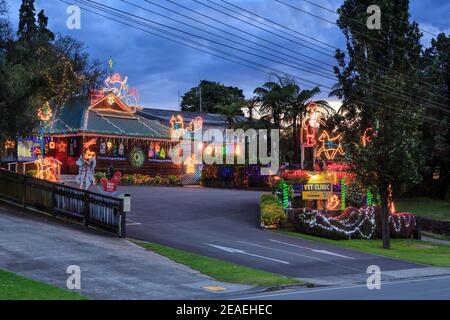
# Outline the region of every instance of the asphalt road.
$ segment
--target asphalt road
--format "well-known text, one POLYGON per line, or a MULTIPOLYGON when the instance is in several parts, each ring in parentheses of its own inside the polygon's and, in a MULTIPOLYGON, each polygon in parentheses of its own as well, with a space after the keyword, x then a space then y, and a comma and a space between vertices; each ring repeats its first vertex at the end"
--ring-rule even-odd
POLYGON ((364 285, 314 288, 307 288, 299 290, 289 290, 259 294, 245 295, 236 297, 232 300, 450 300, 450 276, 443 277, 427 278, 382 283, 380 290, 370 290, 364 285))
POLYGON ((367 267, 375 264, 380 267, 383 275, 383 281, 424 275, 429 275, 425 266, 379 256, 362 253, 327 245, 290 237, 259 229, 259 211, 258 207, 260 192, 235 190, 211 189, 196 187, 181 188, 145 187, 121 187, 121 192, 128 192, 132 194, 132 213, 128 215, 127 233, 129 237, 161 244, 267 271, 316 283, 329 285, 361 282, 365 282, 367 267))

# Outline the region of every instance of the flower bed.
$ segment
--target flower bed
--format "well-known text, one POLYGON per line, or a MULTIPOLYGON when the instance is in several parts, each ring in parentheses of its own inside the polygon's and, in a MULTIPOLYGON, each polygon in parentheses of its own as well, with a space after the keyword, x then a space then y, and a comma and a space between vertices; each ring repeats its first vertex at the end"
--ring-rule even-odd
MULTIPOLYGON (((297 231, 308 234, 333 239, 372 239, 381 237, 381 209, 377 206, 368 206, 360 209, 352 208, 347 208, 343 213, 338 216, 332 217, 324 213, 317 210, 311 210, 305 209, 299 214, 294 217, 294 223, 297 231)), ((417 225, 415 215, 411 213, 398 213, 390 215, 390 234, 392 238, 411 238, 416 231, 417 225)))

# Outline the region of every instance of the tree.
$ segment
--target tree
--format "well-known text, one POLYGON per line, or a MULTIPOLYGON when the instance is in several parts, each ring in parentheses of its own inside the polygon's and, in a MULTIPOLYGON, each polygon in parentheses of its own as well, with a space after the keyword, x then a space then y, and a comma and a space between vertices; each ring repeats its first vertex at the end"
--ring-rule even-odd
POLYGON ((289 88, 290 80, 287 78, 283 78, 276 75, 277 81, 269 81, 254 90, 254 94, 257 96, 261 106, 260 111, 263 115, 265 117, 273 120, 274 125, 278 128, 280 128, 283 114, 288 103, 289 98, 291 89, 289 88))
POLYGON ((257 97, 252 97, 254 98, 247 99, 244 104, 243 109, 244 110, 245 110, 248 112, 249 116, 248 118, 249 122, 253 122, 254 118, 254 113, 259 106, 259 102, 257 97))
POLYGON ((51 46, 47 47, 47 51, 40 67, 40 71, 44 80, 45 86, 45 91, 40 94, 47 101, 51 101, 51 104, 55 110, 55 116, 58 112, 71 97, 78 95, 87 95, 89 90, 96 87, 106 74, 104 68, 102 69, 98 61, 91 62, 82 43, 70 37, 64 36, 59 36, 51 46))
POLYGON ((219 105, 215 107, 215 110, 219 113, 226 116, 228 128, 232 128, 236 123, 236 117, 240 116, 244 116, 242 111, 244 104, 244 102, 232 102, 231 104, 225 105, 219 105))
POLYGON ((450 37, 442 33, 432 40, 431 47, 425 50, 422 60, 422 70, 425 81, 434 84, 428 88, 429 92, 427 99, 432 102, 442 105, 442 108, 436 108, 427 110, 426 115, 428 119, 434 119, 432 123, 424 123, 424 137, 426 149, 426 172, 424 178, 424 184, 420 190, 450 200, 450 132, 449 128, 450 124, 450 37), (438 179, 436 179, 436 171, 438 174, 438 179))
MULTIPOLYGON (((1 54, 3 54, 5 49, 6 49, 6 43, 10 40, 12 36, 12 32, 10 24, 8 18, 7 20, 8 8, 7 1, 5 0, 0 0, 0 48, 1 54)), ((1 56, 0 59, 2 58, 1 56)))
POLYGON ((219 113, 215 106, 222 105, 227 105, 244 101, 245 98, 242 90, 236 87, 226 86, 220 83, 204 80, 202 80, 197 87, 192 88, 182 97, 181 108, 183 111, 198 112, 219 113), (200 111, 200 99, 202 102, 202 107, 200 111))
POLYGON ((36 12, 34 4, 34 0, 23 0, 19 12, 19 22, 18 29, 17 33, 19 40, 30 43, 35 39, 38 29, 36 25, 36 20, 35 16, 36 12))
POLYGON ((415 99, 401 98, 399 92, 403 95, 422 94, 423 90, 419 84, 419 64, 421 48, 420 42, 421 34, 416 23, 409 22, 409 1, 405 0, 394 1, 386 0, 377 1, 382 13, 382 30, 368 30, 366 24, 367 17, 366 10, 373 2, 369 0, 346 0, 339 10, 338 25, 346 38, 348 57, 339 50, 336 55, 339 65, 334 68, 340 84, 339 97, 343 99, 344 118, 339 127, 345 134, 346 155, 359 179, 365 186, 380 194, 382 206, 382 232, 384 248, 390 248, 389 229, 389 191, 392 187, 395 192, 404 191, 420 181, 423 158, 422 140, 420 126, 423 120, 423 106, 415 99), (373 128, 374 134, 370 143, 365 148, 361 142, 361 137, 367 128, 373 128), (380 90, 387 87, 390 90, 380 90))
MULTIPOLYGON (((1 53, 0 60, 0 109, 2 116, 0 120, 0 141, 20 135, 33 134, 39 125, 37 114, 38 109, 43 106, 45 102, 49 102, 54 109, 61 108, 70 97, 87 93, 87 87, 94 87, 104 73, 97 62, 91 63, 82 44, 68 37, 59 37, 55 40, 54 34, 47 28, 48 19, 42 10, 35 18, 34 0, 23 0, 19 14, 19 27, 16 39, 9 37, 4 43, 4 49, 1 53)), ((0 15, 2 11, 2 0, 0 0, 0 15)))

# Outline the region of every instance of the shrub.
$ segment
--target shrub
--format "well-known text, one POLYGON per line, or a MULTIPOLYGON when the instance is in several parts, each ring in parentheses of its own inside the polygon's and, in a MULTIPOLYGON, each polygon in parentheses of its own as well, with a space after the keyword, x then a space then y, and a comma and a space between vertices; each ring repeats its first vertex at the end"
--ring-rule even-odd
POLYGON ((261 206, 265 204, 272 203, 278 203, 278 199, 276 195, 270 194, 263 194, 262 196, 261 194, 260 202, 261 206))
POLYGON ((169 184, 174 185, 179 185, 181 182, 181 177, 179 177, 181 176, 171 175, 167 177, 167 178, 169 182, 169 184))
POLYGON ((97 172, 96 174, 95 172, 95 179, 97 183, 99 183, 101 179, 106 177, 106 174, 101 172, 97 172))
POLYGON ((152 180, 153 184, 166 185, 170 184, 169 183, 169 179, 161 176, 159 175, 155 176, 152 180))
POLYGON ((263 194, 260 199, 260 203, 261 223, 265 226, 277 226, 286 220, 286 216, 284 211, 281 205, 278 200, 277 196, 272 194, 263 194))
POLYGON ((28 170, 26 173, 27 176, 32 177, 37 177, 37 175, 38 171, 36 170, 28 170))

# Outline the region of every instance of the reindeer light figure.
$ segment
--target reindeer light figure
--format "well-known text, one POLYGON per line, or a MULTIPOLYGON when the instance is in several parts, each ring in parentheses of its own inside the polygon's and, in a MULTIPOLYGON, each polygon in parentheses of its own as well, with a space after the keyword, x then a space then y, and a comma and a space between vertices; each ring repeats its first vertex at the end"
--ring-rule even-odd
POLYGON ((327 131, 323 131, 319 138, 319 141, 322 142, 322 145, 317 152, 317 157, 321 157, 323 153, 324 154, 328 160, 334 160, 338 154, 342 156, 346 154, 341 143, 343 136, 343 134, 339 134, 338 136, 334 137, 330 137, 329 133, 327 131))

